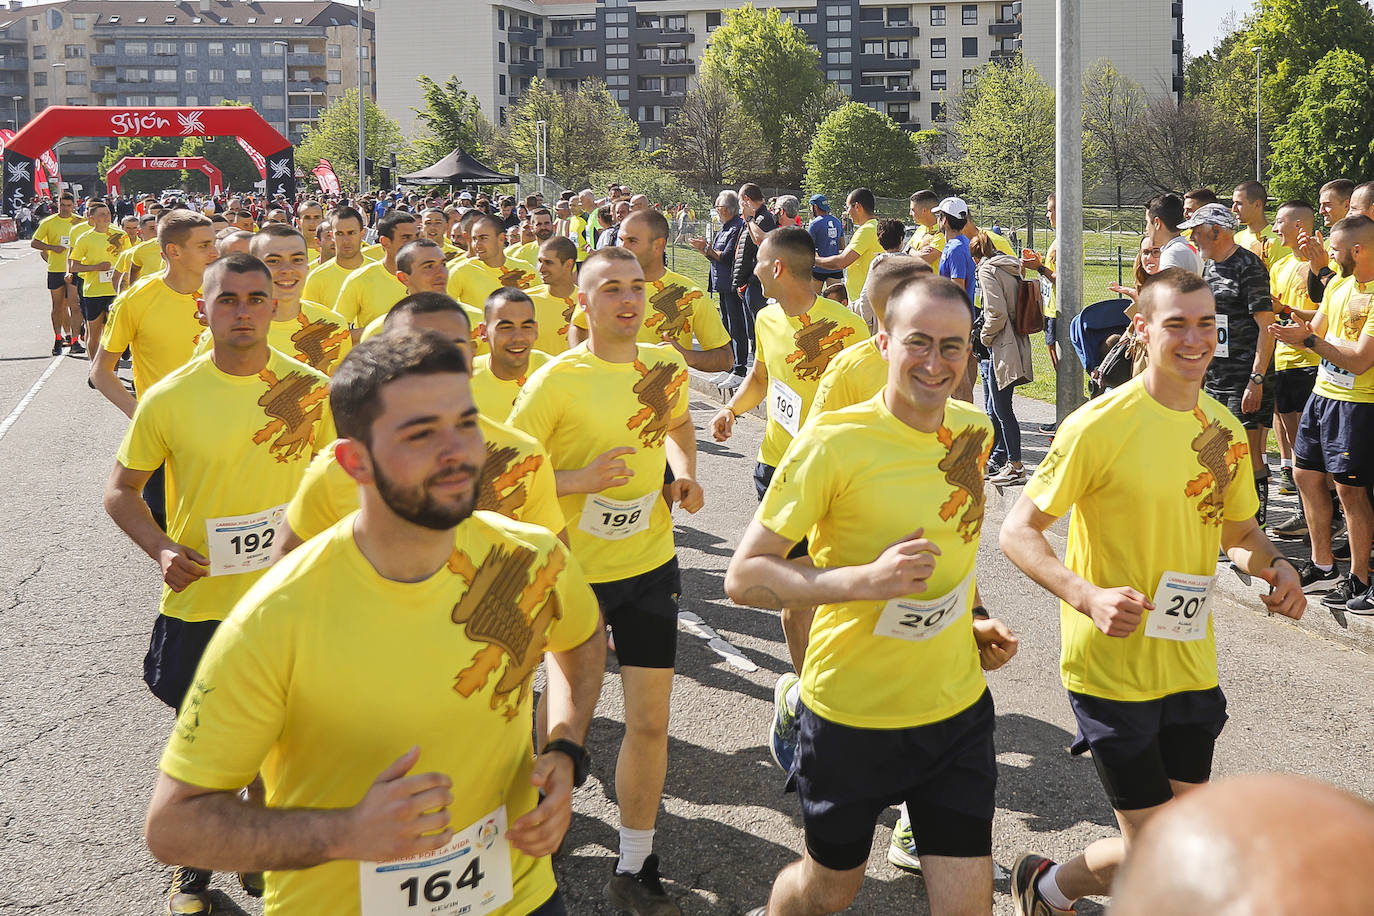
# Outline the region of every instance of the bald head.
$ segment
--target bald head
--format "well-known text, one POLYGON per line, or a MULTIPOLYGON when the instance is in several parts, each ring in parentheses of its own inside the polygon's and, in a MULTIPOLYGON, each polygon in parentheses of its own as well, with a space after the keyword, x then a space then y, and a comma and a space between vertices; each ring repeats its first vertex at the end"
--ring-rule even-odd
POLYGON ((1168 913, 1208 914, 1212 916, 1247 916, 1274 913, 1374 913, 1374 874, 1368 866, 1374 859, 1374 806, 1327 785, 1292 775, 1263 774, 1240 777, 1193 791, 1173 802, 1147 822, 1113 888, 1112 916, 1156 916, 1168 913))

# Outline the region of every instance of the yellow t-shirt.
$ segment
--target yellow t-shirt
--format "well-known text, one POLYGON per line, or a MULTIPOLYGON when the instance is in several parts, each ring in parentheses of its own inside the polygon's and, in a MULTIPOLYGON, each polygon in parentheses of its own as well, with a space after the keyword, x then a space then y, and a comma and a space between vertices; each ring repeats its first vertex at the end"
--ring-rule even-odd
MULTIPOLYGON (((1194 411, 1173 411, 1151 398, 1139 376, 1067 416, 1024 492, 1041 511, 1059 518, 1073 509, 1064 564, 1087 581, 1104 588, 1132 587, 1153 601, 1164 572, 1214 576, 1224 521, 1241 521, 1254 516, 1258 508, 1245 431, 1225 406, 1203 392, 1194 411)), ((1163 607, 1147 613, 1138 628, 1126 638, 1106 636, 1088 616, 1061 602, 1061 678, 1067 690, 1113 700, 1143 702, 1179 692, 1214 688, 1218 683, 1213 620, 1208 619, 1205 637, 1186 642, 1146 635, 1151 615, 1166 611, 1163 607)))
POLYGON ((164 270, 165 264, 159 242, 155 237, 143 241, 132 250, 131 256, 131 266, 138 266, 140 280, 151 276, 164 270))
POLYGON ((494 268, 477 258, 471 258, 451 268, 447 288, 448 294, 459 301, 479 309, 483 308, 488 295, 501 287, 515 287, 526 290, 539 283, 539 277, 528 265, 520 261, 506 260, 501 268, 494 268))
POLYGON ((386 252, 380 242, 362 246, 360 253, 366 258, 375 261, 381 261, 385 259, 386 252))
MULTIPOLYGON (((328 380, 323 374, 272 350, 266 368, 256 376, 231 376, 217 369, 210 355, 198 357, 143 394, 117 454, 118 462, 131 470, 152 471, 166 463, 167 532, 171 539, 210 558, 213 566, 241 562, 250 552, 269 555, 275 524, 258 533, 256 546, 230 542, 234 518, 287 506, 316 450, 336 438, 328 403, 328 380), (222 551, 208 546, 211 524, 223 529, 222 551)), ((263 569, 203 576, 178 593, 163 585, 160 613, 187 621, 223 620, 263 569)))
MULTIPOLYGON (((476 508, 494 511, 516 520, 545 527, 557 533, 566 527, 558 500, 554 472, 543 447, 530 436, 479 415, 479 426, 485 441, 486 455, 478 486, 476 508)), ((338 464, 333 447, 324 447, 310 464, 287 510, 287 519, 294 533, 303 540, 312 537, 359 508, 358 486, 338 464)))
POLYGON ((610 363, 595 356, 584 344, 547 362, 523 387, 508 423, 534 437, 548 450, 554 471, 583 468, 611 448, 630 446, 637 451, 622 458, 634 474, 628 483, 596 494, 571 494, 560 498, 573 552, 593 582, 619 581, 648 572, 668 562, 675 555, 671 514, 661 495, 666 465, 665 439, 669 427, 688 412, 688 372, 682 356, 673 348, 640 344, 634 363, 610 363), (644 511, 650 513, 646 529, 642 520, 644 511))
MULTIPOLYGON (((1374 309, 1370 308, 1371 293, 1374 293, 1374 284, 1358 284, 1352 276, 1331 281, 1325 293, 1321 309, 1326 318, 1325 339, 1333 342, 1354 343, 1362 336, 1374 336, 1374 309)), ((1334 400, 1358 403, 1374 403, 1374 367, 1357 376, 1322 359, 1318 365, 1317 381, 1314 386, 1314 393, 1334 400)))
POLYGON ((556 355, 568 350, 567 332, 574 313, 578 307, 576 287, 572 296, 566 298, 552 296, 547 285, 541 284, 526 291, 534 303, 539 333, 534 347, 551 355, 556 355))
MULTIPOLYGON (((303 286, 302 298, 323 304, 327 308, 333 308, 338 301, 340 290, 345 280, 353 271, 341 265, 333 258, 311 269, 303 286)), ((362 267, 374 262, 365 259, 362 267)))
POLYGON ((867 277, 870 265, 874 257, 884 251, 877 238, 877 219, 872 219, 856 228, 848 243, 846 250, 854 250, 859 256, 845 270, 845 283, 850 301, 857 301, 867 277))
POLYGON ((945 243, 945 237, 938 227, 929 229, 919 223, 908 244, 907 253, 915 256, 919 251, 928 246, 933 247, 937 252, 942 251, 945 243))
POLYGON ((587 220, 580 216, 574 215, 569 218, 568 230, 570 239, 576 244, 579 261, 584 260, 589 253, 589 249, 586 237, 587 220))
MULTIPOLYGON (((1271 294, 1278 297, 1282 307, 1312 311, 1320 307, 1309 298, 1307 291, 1307 281, 1310 270, 1310 264, 1290 251, 1275 259, 1270 268, 1271 294)), ((1274 353, 1275 371, 1318 365, 1318 357, 1310 350, 1296 348, 1277 340, 1274 353)))
MULTIPOLYGON (((1050 283, 1046 280, 1042 280, 1042 303, 1043 313, 1046 318, 1057 318, 1057 291, 1055 285, 1050 283)), ((1055 272, 1057 268, 1057 245, 1052 243, 1045 259, 1045 264, 1051 272, 1055 272)))
POLYGON ((123 274, 127 274, 130 268, 132 261, 132 254, 137 245, 132 243, 127 243, 116 259, 114 265, 117 272, 123 274))
POLYGON ((808 415, 808 419, 824 412, 851 406, 870 399, 887 384, 888 364, 879 350, 877 337, 871 337, 846 348, 831 360, 819 382, 808 415))
POLYGON ((334 311, 356 328, 364 328, 375 319, 384 316, 398 302, 407 295, 406 288, 387 267, 385 262, 378 261, 367 264, 349 273, 340 287, 334 311))
POLYGON ((1235 233, 1235 242, 1260 257, 1267 269, 1271 270, 1277 261, 1292 252, 1280 242, 1277 235, 1270 226, 1266 225, 1262 230, 1258 237, 1247 226, 1235 233))
POLYGON ((108 352, 119 353, 131 348, 135 391, 140 397, 155 384, 191 359, 200 335, 206 328, 196 316, 199 292, 183 294, 170 289, 161 275, 140 280, 120 294, 113 305, 101 338, 101 347, 108 352))
MULTIPOLYGON (((483 310, 460 302, 459 304, 468 318, 471 330, 471 340, 474 350, 474 355, 479 356, 489 352, 489 346, 480 336, 480 331, 484 318, 483 310)), ((383 331, 385 323, 386 313, 383 313, 368 323, 361 333, 360 342, 375 336, 383 331)))
MULTIPOLYGON (((160 769, 175 779, 212 789, 232 790, 263 774, 267 807, 337 809, 358 804, 381 771, 417 744, 422 750, 414 771, 447 773, 455 787, 449 825, 461 831, 504 805, 508 825, 535 808, 539 794, 529 779, 535 757, 531 741, 531 680, 545 651, 570 651, 591 637, 598 622, 598 603, 576 563, 552 533, 481 511, 459 525, 450 562, 422 582, 400 583, 382 578, 357 548, 350 517, 286 558, 246 595, 216 634, 161 758, 160 769)), ((268 872, 264 911, 269 916, 309 913, 360 916, 359 863, 342 859, 309 869, 268 872)), ((515 897, 492 914, 516 916, 530 912, 555 893, 555 881, 549 857, 530 858, 512 847, 509 855, 515 897)), ((456 881, 469 862, 463 858, 449 878, 456 881)))
MULTIPOLYGON (((269 346, 330 376, 352 347, 352 339, 347 324, 341 317, 316 303, 302 301, 300 312, 293 318, 283 321, 273 320, 268 335, 269 346)), ((213 341, 208 327, 201 335, 195 351, 198 355, 211 351, 213 341)))
POLYGON ((985 414, 965 403, 948 400, 943 424, 935 434, 917 431, 891 415, 880 394, 861 404, 815 416, 787 451, 754 518, 770 530, 794 543, 808 537, 808 552, 817 569, 870 564, 891 544, 921 527, 941 551, 925 592, 907 597, 921 602, 952 595, 942 630, 921 641, 881 634, 891 602, 853 601, 818 606, 801 674, 802 697, 807 707, 828 720, 856 728, 909 728, 945 720, 975 703, 986 689, 972 630, 976 560, 985 508, 982 472, 994 439, 991 424, 985 414), (912 690, 911 672, 921 672, 919 689, 912 690))
POLYGON ((868 338, 867 324, 842 304, 817 296, 810 310, 796 317, 787 316, 779 303, 768 304, 758 313, 755 323, 756 356, 768 371, 769 387, 766 397, 768 419, 758 455, 759 463, 775 467, 808 416, 820 381, 830 363, 848 346, 868 338))
POLYGON ((128 244, 127 234, 115 227, 111 227, 105 234, 92 231, 85 232, 72 246, 70 259, 82 264, 110 263, 109 280, 101 280, 101 272, 89 271, 82 272, 83 282, 83 294, 87 297, 105 297, 114 296, 113 277, 115 263, 128 244))
MULTIPOLYGON (((644 321, 636 338, 640 344, 662 345, 664 333, 670 333, 683 349, 692 349, 694 336, 703 351, 717 349, 730 343, 730 337, 723 324, 719 310, 701 289, 684 276, 667 270, 659 280, 645 282, 646 304, 644 321)), ((590 327, 584 306, 579 304, 573 316, 573 324, 584 330, 590 327)))
POLYGON ((524 243, 517 243, 509 246, 505 249, 506 259, 518 261, 537 274, 537 257, 540 244, 537 240, 524 243))
POLYGON ((68 253, 71 249, 76 229, 85 223, 77 216, 64 218, 55 213, 40 221, 33 234, 33 239, 47 244, 63 246, 65 250, 61 252, 42 252, 46 257, 48 273, 65 273, 67 269, 68 253))
POLYGON ((471 382, 474 400, 481 414, 499 422, 505 422, 521 389, 531 375, 549 361, 551 355, 534 348, 530 353, 530 359, 526 374, 515 380, 500 379, 491 372, 490 365, 491 357, 490 353, 475 357, 473 364, 471 382))

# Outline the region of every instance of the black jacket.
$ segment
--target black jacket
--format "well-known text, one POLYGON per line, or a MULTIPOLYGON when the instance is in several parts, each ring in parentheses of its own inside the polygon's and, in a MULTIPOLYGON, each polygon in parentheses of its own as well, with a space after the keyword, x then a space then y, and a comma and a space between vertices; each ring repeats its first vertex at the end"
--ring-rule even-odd
MULTIPOLYGON (((732 275, 732 284, 736 289, 747 285, 754 280, 754 269, 756 265, 758 248, 746 226, 740 228, 732 275)), ((778 227, 774 217, 765 207, 761 207, 754 215, 752 222, 758 225, 766 233, 778 227)))

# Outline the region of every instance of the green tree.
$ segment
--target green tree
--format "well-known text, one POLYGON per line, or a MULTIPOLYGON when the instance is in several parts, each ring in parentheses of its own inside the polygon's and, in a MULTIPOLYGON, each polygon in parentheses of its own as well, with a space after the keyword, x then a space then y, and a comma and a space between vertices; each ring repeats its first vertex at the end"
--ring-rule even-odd
POLYGON ((545 81, 535 79, 508 116, 509 129, 498 137, 496 152, 506 167, 518 167, 524 175, 536 174, 538 121, 545 121, 547 133, 547 166, 551 175, 569 187, 584 183, 593 172, 628 168, 641 163, 638 126, 628 118, 600 81, 586 80, 572 90, 556 89, 545 81))
MULTIPOLYGON (((209 138, 194 136, 183 139, 177 155, 188 157, 201 155, 222 171, 224 187, 245 191, 252 188, 262 178, 256 166, 233 137, 219 137, 209 138)), ((208 177, 197 171, 183 172, 188 190, 210 191, 208 177)))
POLYGON ((638 193, 646 194, 651 203, 665 207, 686 203, 689 207, 700 209, 704 207, 705 200, 701 193, 689 187, 676 175, 657 166, 645 164, 619 169, 609 169, 589 174, 587 185, 593 188, 603 188, 613 182, 626 185, 638 193))
MULTIPOLYGON (((179 151, 182 141, 177 137, 121 137, 114 146, 105 149, 98 164, 98 174, 103 181, 109 168, 121 159, 127 157, 175 157, 181 155, 179 151)), ((140 170, 126 173, 120 183, 121 193, 154 193, 172 186, 180 186, 183 172, 172 173, 161 171, 140 170)))
POLYGON ((783 159, 781 168, 780 183, 793 186, 801 179, 805 169, 805 157, 811 147, 813 139, 822 122, 832 113, 849 102, 849 97, 836 86, 827 83, 820 92, 813 95, 783 121, 783 159))
POLYGON ((1187 99, 1177 104, 1172 97, 1157 97, 1149 101, 1135 123, 1131 159, 1135 176, 1153 192, 1184 192, 1200 185, 1227 189, 1253 175, 1253 138, 1246 131, 1208 102, 1187 99))
MULTIPOLYGON (((295 153, 296 164, 307 173, 316 166, 321 157, 329 160, 344 187, 358 187, 358 94, 356 89, 349 89, 339 99, 324 110, 314 127, 308 128, 295 153)), ((404 144, 399 124, 369 99, 365 99, 364 115, 366 156, 381 166, 389 163, 391 152, 400 152, 404 144)))
POLYGON ((926 177, 920 166, 920 155, 916 139, 888 117, 863 104, 850 102, 830 113, 820 125, 805 158, 805 190, 807 194, 822 193, 835 200, 842 200, 855 187, 868 187, 879 197, 903 197, 926 184, 926 177))
POLYGON ((1123 186, 1132 177, 1134 170, 1133 152, 1136 146, 1135 127, 1145 105, 1145 94, 1142 88, 1119 71, 1109 60, 1101 59, 1092 65, 1084 75, 1083 96, 1083 129, 1092 141, 1091 145, 1097 159, 1093 170, 1113 187, 1116 207, 1122 206, 1123 186))
POLYGON ((723 79, 713 73, 703 76, 684 98, 677 115, 667 128, 664 136, 663 159, 668 168, 692 182, 705 185, 732 184, 752 177, 764 165, 764 146, 758 128, 723 79))
POLYGON ((1348 50, 1339 49, 1328 52, 1298 84, 1297 93, 1302 100, 1293 111, 1273 149, 1269 178, 1270 193, 1282 199, 1300 197, 1313 199, 1324 181, 1340 176, 1350 176, 1360 180, 1374 172, 1374 126, 1368 114, 1374 110, 1374 79, 1364 58, 1348 50))
POLYGON ((458 149, 484 160, 489 154, 489 143, 492 138, 492 127, 483 115, 477 98, 463 88, 456 76, 450 76, 442 85, 423 73, 416 78, 421 87, 424 101, 423 107, 414 109, 421 124, 420 131, 400 159, 403 169, 412 170, 427 167, 458 149))
POLYGON ((1006 64, 990 64, 979 69, 975 83, 954 98, 949 126, 959 150, 959 156, 952 164, 956 182, 973 197, 989 200, 1017 201, 1025 206, 1029 236, 1035 213, 1055 184, 1055 94, 1019 53, 1006 64))
POLYGON ((761 10, 748 3, 740 9, 724 11, 722 25, 713 32, 702 59, 702 77, 714 76, 724 81, 759 127, 768 151, 767 166, 773 174, 787 172, 786 137, 789 121, 797 119, 824 88, 818 52, 810 46, 807 36, 798 26, 782 18, 777 8, 761 10))

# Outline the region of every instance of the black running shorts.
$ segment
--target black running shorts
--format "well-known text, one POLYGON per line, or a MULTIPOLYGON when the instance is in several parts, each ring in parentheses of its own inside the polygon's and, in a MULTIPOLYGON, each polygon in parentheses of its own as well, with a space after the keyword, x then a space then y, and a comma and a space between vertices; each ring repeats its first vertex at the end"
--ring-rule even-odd
POLYGON ((661 566, 643 574, 626 579, 592 584, 603 616, 612 631, 616 656, 621 666, 673 669, 676 655, 678 602, 681 590, 679 565, 675 557, 661 566))

